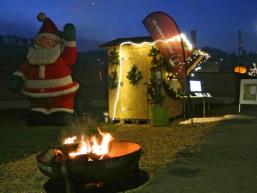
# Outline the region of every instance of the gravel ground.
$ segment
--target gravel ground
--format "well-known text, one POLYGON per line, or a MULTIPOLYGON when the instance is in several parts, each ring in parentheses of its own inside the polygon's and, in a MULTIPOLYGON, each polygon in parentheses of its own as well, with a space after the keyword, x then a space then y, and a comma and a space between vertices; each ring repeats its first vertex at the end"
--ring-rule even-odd
MULTIPOLYGON (((130 140, 138 143, 142 146, 143 154, 140 161, 140 168, 149 173, 150 177, 154 176, 155 171, 176 159, 176 154, 181 151, 190 146, 201 143, 205 135, 212 131, 217 122, 225 118, 221 117, 215 118, 207 118, 196 120, 194 125, 190 124, 190 120, 182 122, 178 120, 173 121, 168 127, 154 127, 150 125, 126 125, 122 124, 112 125, 103 125, 101 126, 104 131, 110 131, 115 139, 119 139, 130 140)), ((0 193, 37 193, 44 192, 43 188, 43 184, 47 181, 47 177, 40 173, 37 167, 35 159, 36 153, 13 162, 5 163, 0 166, 0 193)))

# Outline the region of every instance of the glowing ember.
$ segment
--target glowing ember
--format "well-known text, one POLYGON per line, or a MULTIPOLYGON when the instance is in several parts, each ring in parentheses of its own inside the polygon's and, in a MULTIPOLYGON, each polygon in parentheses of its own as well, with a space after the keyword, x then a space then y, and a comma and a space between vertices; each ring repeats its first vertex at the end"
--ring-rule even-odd
POLYGON ((71 144, 75 143, 75 142, 77 139, 77 137, 75 136, 71 137, 69 137, 65 139, 64 140, 63 144, 71 144))
MULTIPOLYGON (((79 155, 92 155, 92 154, 99 159, 101 159, 106 155, 109 153, 109 144, 113 139, 112 135, 109 133, 105 133, 100 131, 100 129, 98 129, 99 134, 101 135, 101 139, 100 139, 95 136, 89 137, 91 138, 86 138, 83 136, 82 135, 80 140, 78 140, 79 144, 79 146, 77 150, 73 152, 68 153, 68 155, 72 158, 73 158, 79 155)), ((65 141, 69 139, 68 137, 65 141)), ((89 158, 87 158, 90 160, 93 160, 89 158)))

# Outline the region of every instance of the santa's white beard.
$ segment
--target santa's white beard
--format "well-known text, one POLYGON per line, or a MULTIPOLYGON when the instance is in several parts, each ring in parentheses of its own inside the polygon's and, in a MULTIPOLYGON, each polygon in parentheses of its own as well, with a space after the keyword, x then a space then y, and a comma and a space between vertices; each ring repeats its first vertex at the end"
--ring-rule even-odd
POLYGON ((57 44, 57 45, 51 48, 44 48, 40 47, 33 45, 35 46, 30 46, 30 47, 27 54, 27 58, 30 64, 33 65, 46 65, 54 63, 59 57, 62 51, 61 46, 61 44, 57 44))

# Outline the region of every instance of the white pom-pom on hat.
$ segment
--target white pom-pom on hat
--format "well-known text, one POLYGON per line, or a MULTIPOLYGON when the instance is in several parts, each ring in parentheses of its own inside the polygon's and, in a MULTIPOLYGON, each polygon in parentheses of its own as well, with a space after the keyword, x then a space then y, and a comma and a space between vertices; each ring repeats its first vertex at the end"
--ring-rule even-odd
POLYGON ((47 15, 46 17, 45 13, 41 12, 37 15, 37 19, 42 22, 47 19, 47 15))

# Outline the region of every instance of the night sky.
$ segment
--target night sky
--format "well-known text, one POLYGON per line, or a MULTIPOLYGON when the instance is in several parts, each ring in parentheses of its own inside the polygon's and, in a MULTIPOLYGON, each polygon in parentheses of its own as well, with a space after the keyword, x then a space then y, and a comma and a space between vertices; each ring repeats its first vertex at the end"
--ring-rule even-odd
POLYGON ((76 25, 78 38, 78 45, 80 50, 95 50, 99 44, 121 37, 127 37, 144 36, 148 34, 141 21, 150 13, 154 11, 162 11, 167 13, 175 19, 181 31, 190 37, 190 30, 197 30, 197 41, 198 47, 208 46, 218 48, 228 52, 236 52, 238 49, 238 36, 237 38, 238 29, 241 29, 243 37, 243 47, 248 51, 257 51, 257 0, 126 0, 32 0, 1 0, 0 23, 0 34, 13 34, 28 37, 33 37, 37 32, 41 25, 36 19, 36 15, 42 11, 54 21, 61 30, 65 23, 71 22, 76 25))

